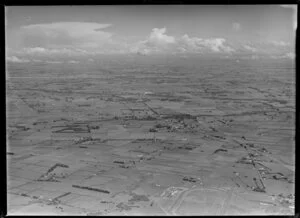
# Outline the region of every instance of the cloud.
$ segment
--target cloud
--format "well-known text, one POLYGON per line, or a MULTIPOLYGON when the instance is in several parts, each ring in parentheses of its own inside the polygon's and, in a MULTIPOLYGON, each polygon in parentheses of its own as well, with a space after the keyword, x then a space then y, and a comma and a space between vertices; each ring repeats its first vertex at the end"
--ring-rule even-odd
MULTIPOLYGON (((25 57, 33 60, 46 59, 53 61, 58 61, 67 56, 69 60, 76 59, 83 56, 88 59, 101 54, 124 54, 133 53, 143 55, 159 53, 176 54, 184 55, 190 53, 214 54, 225 55, 241 54, 246 55, 262 54, 275 55, 282 55, 291 52, 291 44, 283 41, 262 41, 252 42, 248 41, 244 42, 231 42, 222 37, 210 38, 201 38, 197 36, 190 36, 186 34, 179 36, 169 34, 166 27, 160 28, 153 28, 145 38, 131 43, 123 39, 119 40, 112 39, 112 33, 103 31, 103 29, 110 27, 110 24, 89 23, 81 22, 58 22, 60 23, 42 24, 36 24, 21 27, 24 40, 24 46, 14 51, 8 47, 9 52, 9 56, 21 57, 25 57), (28 36, 34 37, 29 41, 25 41, 28 36)), ((242 27, 237 23, 233 23, 233 28, 239 29, 242 27)))
POLYGON ((255 60, 259 59, 259 56, 255 55, 251 55, 250 59, 255 60))
POLYGON ((226 40, 223 38, 211 38, 205 39, 194 37, 190 37, 186 34, 183 36, 182 36, 180 40, 181 44, 181 48, 185 49, 186 51, 211 52, 222 52, 229 53, 234 51, 235 50, 228 45, 226 45, 226 40))
POLYGON ((21 63, 26 63, 31 61, 27 59, 21 59, 15 56, 10 56, 12 57, 7 57, 6 60, 10 62, 21 63))
POLYGON ((225 44, 226 40, 222 38, 216 38, 212 39, 208 39, 204 40, 204 45, 208 46, 212 50, 216 52, 232 52, 235 50, 230 47, 231 46, 226 46, 225 44))
POLYGON ((291 52, 288 53, 280 55, 271 55, 270 58, 275 59, 290 59, 294 60, 295 58, 295 54, 291 52))
POLYGON ((65 62, 59 61, 45 61, 46 63, 55 64, 60 64, 65 62))
POLYGON ((139 42, 132 45, 130 49, 131 52, 136 53, 143 55, 146 55, 151 53, 166 52, 174 54, 179 53, 222 53, 222 52, 226 53, 230 53, 235 50, 229 46, 224 38, 212 38, 204 39, 196 37, 190 37, 186 34, 180 37, 171 36, 166 34, 166 28, 153 28, 149 36, 143 41, 139 41, 139 42))
POLYGON ((44 62, 42 60, 36 59, 31 60, 34 62, 44 62))
POLYGON ((88 52, 86 50, 74 48, 62 48, 52 49, 41 47, 32 47, 28 48, 24 48, 19 51, 16 52, 20 54, 32 55, 45 56, 62 55, 75 56, 88 54, 88 52))
POLYGON ((22 42, 24 47, 42 47, 55 49, 63 47, 66 48, 72 48, 91 49, 101 47, 111 39, 112 33, 101 30, 111 26, 111 24, 105 24, 86 22, 58 22, 56 23, 36 24, 24 26, 21 27, 20 32, 22 42))
POLYGON ((284 55, 283 56, 284 58, 295 59, 295 53, 290 52, 288 53, 287 53, 284 55))
POLYGON ((186 51, 202 52, 200 51, 202 50, 201 47, 202 47, 201 45, 202 39, 200 38, 194 37, 190 37, 186 34, 182 36, 180 40, 179 38, 179 43, 180 45, 179 50, 183 52, 186 51))
POLYGON ((174 36, 170 36, 166 34, 166 28, 153 28, 149 36, 144 40, 143 40, 133 44, 129 50, 132 52, 142 54, 146 54, 156 52, 172 50, 172 46, 176 43, 176 40, 174 36))
POLYGON ((79 63, 79 61, 71 60, 69 61, 68 62, 68 63, 75 64, 79 63))
POLYGON ((28 53, 44 53, 48 50, 47 49, 40 47, 36 47, 32 48, 25 48, 24 51, 28 53))
POLYGON ((294 49, 291 43, 290 42, 282 41, 274 41, 276 40, 269 41, 263 40, 265 41, 255 41, 250 42, 248 41, 244 43, 240 43, 239 47, 238 52, 245 54, 249 54, 249 52, 262 55, 270 55, 268 56, 276 55, 274 56, 282 55, 289 52, 292 52, 294 49))
POLYGON ((271 41, 270 43, 276 46, 281 46, 285 47, 286 46, 290 46, 290 43, 282 41, 271 41))
POLYGON ((247 45, 243 45, 244 49, 248 50, 252 52, 256 52, 257 50, 257 49, 251 46, 247 45))
POLYGON ((156 28, 154 28, 150 34, 150 35, 147 41, 151 44, 159 44, 157 45, 166 44, 175 43, 175 38, 173 36, 169 36, 165 34, 166 32, 166 28, 160 28, 162 29, 156 28))
POLYGON ((239 31, 241 27, 241 25, 239 23, 235 22, 232 24, 232 28, 236 31, 239 31))

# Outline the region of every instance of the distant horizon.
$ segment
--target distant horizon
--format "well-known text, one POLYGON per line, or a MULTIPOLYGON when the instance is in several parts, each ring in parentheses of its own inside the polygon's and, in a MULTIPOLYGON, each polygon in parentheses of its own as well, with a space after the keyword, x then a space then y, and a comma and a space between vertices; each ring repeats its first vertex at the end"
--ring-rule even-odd
MULTIPOLYGON (((170 61, 176 63, 177 60, 186 62, 201 61, 228 61, 236 63, 246 61, 264 62, 268 61, 275 62, 287 62, 285 61, 291 62, 295 65, 295 59, 289 57, 259 56, 254 55, 249 57, 250 56, 224 56, 210 55, 212 56, 195 54, 189 55, 182 55, 175 54, 171 55, 165 54, 149 54, 145 56, 136 54, 112 54, 98 55, 96 56, 74 57, 64 57, 56 58, 42 57, 38 59, 36 58, 30 58, 14 56, 10 56, 6 58, 7 64, 29 64, 71 64, 75 65, 86 64, 109 63, 115 62, 116 63, 123 64, 127 62, 137 61, 141 61, 143 62, 148 61, 149 63, 155 61, 158 63, 166 63, 170 61)), ((179 65, 182 63, 178 63, 179 65)))

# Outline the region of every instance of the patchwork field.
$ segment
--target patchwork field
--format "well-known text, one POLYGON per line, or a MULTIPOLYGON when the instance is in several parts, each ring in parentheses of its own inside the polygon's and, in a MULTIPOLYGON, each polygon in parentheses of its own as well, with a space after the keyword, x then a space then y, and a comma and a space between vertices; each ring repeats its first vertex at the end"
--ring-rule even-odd
POLYGON ((6 82, 7 141, 7 181, 8 214, 101 215, 268 215, 294 215, 295 137, 295 74, 294 63, 290 60, 217 60, 173 57, 157 58, 145 56, 127 57, 109 57, 91 63, 69 64, 7 63, 6 82))

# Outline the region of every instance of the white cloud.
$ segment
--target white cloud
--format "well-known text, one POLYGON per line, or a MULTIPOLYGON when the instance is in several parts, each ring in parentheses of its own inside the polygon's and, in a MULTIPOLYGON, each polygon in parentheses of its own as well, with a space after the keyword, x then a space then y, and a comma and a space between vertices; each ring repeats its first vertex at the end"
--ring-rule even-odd
POLYGON ((34 62, 44 62, 42 60, 36 59, 31 60, 34 62))
POLYGON ((58 64, 63 63, 65 62, 59 61, 44 61, 47 63, 54 64, 58 64))
POLYGON ((252 55, 251 58, 252 60, 256 60, 260 58, 256 55, 252 55))
POLYGON ((158 49, 154 47, 152 48, 147 48, 144 44, 140 43, 136 45, 135 45, 129 50, 131 53, 135 53, 141 55, 146 55, 150 53, 153 53, 158 52, 158 49))
POLYGON ((168 52, 173 54, 180 53, 218 53, 222 52, 226 53, 230 53, 235 50, 228 45, 227 46, 226 40, 222 38, 212 38, 204 39, 196 37, 190 37, 186 34, 180 37, 171 36, 166 34, 166 28, 158 29, 159 28, 154 28, 148 37, 143 41, 133 44, 130 49, 130 52, 141 54, 145 55, 151 53, 164 52, 168 52))
POLYGON ((236 31, 239 31, 241 27, 241 25, 239 23, 235 22, 232 24, 232 28, 236 31))
POLYGON ((190 37, 186 34, 182 36, 180 40, 179 38, 179 42, 181 45, 182 46, 178 48, 182 51, 188 51, 201 52, 202 47, 201 44, 203 40, 203 39, 195 37, 190 37))
POLYGON ((88 52, 82 49, 66 48, 51 49, 47 48, 39 47, 31 47, 27 48, 24 48, 20 51, 17 52, 19 53, 31 55, 68 55, 72 56, 79 55, 84 55, 88 53, 88 52))
POLYGON ((110 40, 112 33, 106 32, 101 30, 112 25, 110 24, 104 24, 88 22, 58 22, 56 23, 36 24, 32 25, 22 26, 20 30, 20 34, 22 35, 22 41, 25 47, 38 47, 55 48, 55 49, 63 47, 74 47, 83 49, 88 48, 88 49, 95 48, 102 46, 110 40))
POLYGON ((290 52, 288 53, 287 53, 282 57, 286 58, 295 59, 295 53, 290 52))
POLYGON ((7 57, 6 60, 10 62, 21 63, 26 63, 31 61, 27 59, 21 59, 15 56, 10 56, 12 57, 7 57))
POLYGON ((178 49, 179 53, 183 53, 187 52, 187 49, 182 47, 178 47, 178 49))
POLYGON ((290 43, 282 41, 271 41, 270 43, 276 46, 289 46, 290 44, 290 43))
POLYGON ((149 36, 144 40, 134 43, 130 46, 127 44, 126 46, 127 50, 133 53, 136 53, 145 55, 151 53, 162 52, 167 51, 171 51, 176 43, 176 40, 174 36, 170 36, 166 34, 166 28, 153 28, 149 36))
POLYGON ((234 51, 234 49, 227 45, 225 45, 226 41, 224 38, 213 38, 205 39, 194 37, 190 37, 186 34, 180 39, 181 43, 184 48, 189 51, 208 52, 208 51, 213 52, 224 52, 229 53, 234 51))
POLYGON ((59 22, 55 23, 39 24, 23 26, 24 29, 29 29, 34 30, 38 29, 42 31, 45 31, 45 33, 51 36, 56 36, 61 33, 60 31, 64 32, 69 34, 70 37, 77 38, 85 37, 90 34, 94 35, 92 34, 99 34, 96 36, 110 36, 111 34, 107 32, 100 31, 100 29, 103 29, 108 27, 112 25, 110 24, 104 24, 88 22, 59 22))
POLYGON ((79 63, 79 61, 70 60, 69 62, 68 60, 68 63, 75 64, 79 63))
POLYGON ((257 50, 257 49, 251 46, 247 45, 243 45, 243 47, 247 50, 251 51, 252 52, 256 52, 257 50))
POLYGON ((204 40, 204 44, 205 44, 213 50, 213 51, 218 52, 231 52, 234 50, 230 47, 225 45, 224 44, 226 40, 222 38, 216 38, 214 39, 210 39, 204 40))
POLYGON ((166 32, 166 28, 160 28, 162 29, 156 28, 154 28, 150 34, 149 38, 147 39, 147 43, 155 45, 159 45, 170 44, 175 43, 175 38, 173 36, 169 36, 165 34, 166 32))
POLYGON ((25 48, 24 51, 28 53, 43 53, 47 51, 47 49, 40 47, 36 47, 32 48, 25 48))
MULTIPOLYGON (((206 54, 217 53, 227 55, 237 54, 239 53, 252 55, 249 51, 256 54, 263 53, 270 55, 281 55, 292 51, 289 43, 283 41, 241 42, 229 42, 224 38, 219 37, 215 38, 208 38, 192 37, 186 34, 182 36, 173 36, 168 33, 166 28, 153 28, 147 37, 140 41, 129 43, 124 40, 114 40, 111 38, 112 34, 108 32, 104 32, 102 29, 109 27, 110 24, 87 23, 75 22, 60 22, 61 23, 27 25, 20 28, 26 32, 25 37, 26 44, 31 46, 26 46, 14 51, 10 51, 10 56, 15 55, 21 57, 27 56, 30 59, 45 59, 52 60, 48 63, 61 63, 56 61, 67 56, 71 59, 77 59, 77 57, 84 56, 88 59, 100 54, 118 54, 137 53, 143 55, 159 53, 179 54, 196 53, 201 53, 206 54), (29 36, 34 37, 29 40, 29 36)), ((237 23, 233 23, 233 28, 240 29, 241 25, 237 23)))
POLYGON ((271 41, 263 40, 265 41, 261 40, 260 41, 250 42, 249 41, 241 45, 241 49, 240 50, 241 52, 245 52, 250 51, 257 54, 273 56, 271 55, 279 56, 277 55, 282 55, 286 53, 291 52, 294 50, 292 44, 292 42, 282 41, 279 40, 275 41, 276 40, 271 41))

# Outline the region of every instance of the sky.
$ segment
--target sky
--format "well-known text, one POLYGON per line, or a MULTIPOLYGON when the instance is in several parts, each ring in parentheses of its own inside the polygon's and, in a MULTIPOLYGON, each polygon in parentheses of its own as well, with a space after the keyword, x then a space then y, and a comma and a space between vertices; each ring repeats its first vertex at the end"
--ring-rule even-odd
POLYGON ((47 57, 53 59, 61 57, 90 57, 100 54, 141 54, 145 55, 166 54, 178 55, 187 54, 215 55, 224 56, 245 55, 251 58, 261 55, 279 58, 294 58, 297 5, 138 5, 134 6, 126 5, 102 6, 12 6, 6 7, 6 45, 7 59, 13 61, 22 61, 36 60, 47 57))

